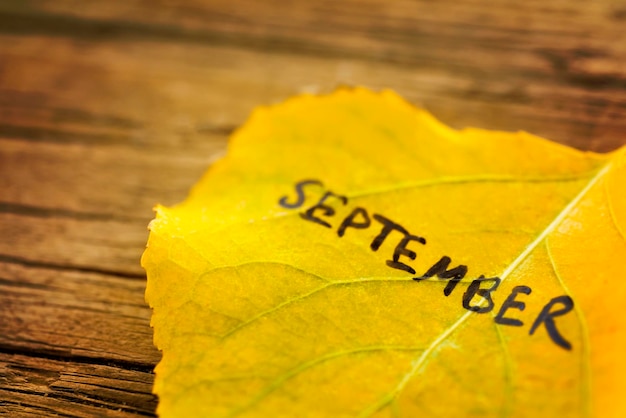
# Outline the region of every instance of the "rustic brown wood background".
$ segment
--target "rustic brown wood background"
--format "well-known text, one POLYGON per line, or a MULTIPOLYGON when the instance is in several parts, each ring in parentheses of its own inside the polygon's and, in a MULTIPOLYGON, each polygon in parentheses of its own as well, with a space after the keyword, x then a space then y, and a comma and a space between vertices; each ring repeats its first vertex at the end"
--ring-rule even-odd
POLYGON ((151 394, 152 370, 161 355, 152 345, 149 309, 144 302, 145 275, 139 264, 154 204, 179 202, 212 161, 224 154, 229 133, 243 122, 255 106, 279 101, 302 92, 328 92, 341 85, 364 85, 375 89, 391 88, 453 127, 473 126, 509 130, 521 129, 587 150, 608 151, 626 143, 626 1, 466 0, 420 1, 409 0, 225 1, 110 0, 92 3, 79 0, 20 0, 0 2, 0 416, 154 416, 157 399, 151 394))

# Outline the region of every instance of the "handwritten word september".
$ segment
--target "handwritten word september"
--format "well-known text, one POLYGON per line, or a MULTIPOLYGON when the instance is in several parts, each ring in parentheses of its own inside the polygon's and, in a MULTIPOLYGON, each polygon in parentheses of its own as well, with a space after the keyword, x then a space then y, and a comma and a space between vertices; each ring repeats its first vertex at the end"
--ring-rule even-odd
MULTIPOLYGON (((415 275, 416 271, 409 265, 405 263, 405 259, 414 260, 417 253, 407 246, 411 243, 426 245, 426 239, 411 233, 401 225, 382 215, 373 213, 371 217, 368 211, 362 207, 355 207, 340 223, 337 229, 337 235, 343 238, 348 228, 366 229, 372 226, 372 218, 381 226, 380 231, 370 244, 371 251, 377 251, 390 234, 395 231, 400 233, 402 237, 397 244, 390 260, 386 261, 387 266, 415 275)), ((533 335, 538 328, 543 324, 552 341, 561 348, 571 351, 572 345, 561 334, 556 327, 555 318, 566 314, 574 308, 573 300, 566 294, 552 299, 543 307, 530 328, 529 335, 533 335)), ((462 306, 469 311, 481 314, 490 312, 495 308, 492 293, 496 291, 502 280, 498 277, 487 278, 482 275, 472 281, 462 296, 462 306), (473 299, 477 296, 482 298, 478 303, 472 304, 473 299), (481 287, 484 283, 490 287, 481 287)), ((417 276, 412 279, 418 281, 434 277, 448 281, 443 292, 446 297, 450 295, 469 270, 466 265, 459 265, 450 269, 451 257, 443 256, 421 276, 417 276)), ((344 206, 348 204, 348 197, 327 190, 317 202, 300 213, 301 218, 328 228, 334 228, 329 221, 336 213, 335 209, 327 203, 330 199, 338 200, 344 206)), ((523 321, 506 315, 508 311, 514 309, 522 311, 527 307, 524 302, 516 299, 520 293, 530 295, 532 290, 529 286, 515 286, 501 306, 494 319, 497 324, 512 326, 524 326, 523 321)), ((305 188, 315 187, 324 188, 323 183, 318 180, 307 179, 295 183, 296 199, 291 201, 288 196, 280 197, 278 204, 287 209, 300 209, 306 201, 305 188)))

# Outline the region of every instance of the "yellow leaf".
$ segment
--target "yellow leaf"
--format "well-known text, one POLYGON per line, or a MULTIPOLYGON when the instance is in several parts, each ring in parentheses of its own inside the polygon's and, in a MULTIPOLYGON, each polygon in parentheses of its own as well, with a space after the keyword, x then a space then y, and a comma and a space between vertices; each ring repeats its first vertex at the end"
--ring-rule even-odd
POLYGON ((626 296, 626 158, 623 150, 604 155, 580 152, 528 134, 449 129, 389 91, 375 94, 364 89, 345 89, 324 97, 300 96, 279 105, 255 109, 249 121, 232 136, 227 157, 213 165, 185 202, 173 208, 158 207, 142 262, 148 273, 147 299, 153 309, 154 340, 164 357, 156 370, 155 392, 160 396, 158 412, 162 417, 529 417, 625 416, 626 322, 622 309, 626 296))

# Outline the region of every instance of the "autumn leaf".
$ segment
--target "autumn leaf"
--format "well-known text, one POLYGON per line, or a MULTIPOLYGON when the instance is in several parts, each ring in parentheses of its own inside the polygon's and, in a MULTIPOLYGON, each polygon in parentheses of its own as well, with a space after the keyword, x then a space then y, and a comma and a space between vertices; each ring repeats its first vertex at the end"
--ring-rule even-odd
POLYGON ((172 208, 158 207, 142 262, 148 273, 147 299, 153 310, 154 341, 164 355, 156 370, 155 392, 159 395, 158 413, 163 417, 411 417, 494 416, 596 417, 625 416, 626 324, 622 310, 626 299, 626 153, 622 150, 604 155, 580 152, 525 133, 504 133, 476 129, 452 130, 391 92, 373 93, 364 89, 345 89, 323 97, 301 96, 278 105, 256 109, 247 123, 232 135, 227 157, 212 166, 184 203, 172 208))

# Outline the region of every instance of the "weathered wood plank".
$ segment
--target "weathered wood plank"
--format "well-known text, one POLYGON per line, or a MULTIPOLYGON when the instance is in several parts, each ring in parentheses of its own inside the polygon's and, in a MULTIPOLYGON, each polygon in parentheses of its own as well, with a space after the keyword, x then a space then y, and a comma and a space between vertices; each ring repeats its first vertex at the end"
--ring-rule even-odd
POLYGON ((59 217, 101 221, 140 222, 144 232, 148 220, 152 218, 152 208, 158 202, 171 205, 182 200, 190 187, 202 174, 215 156, 224 150, 225 139, 207 141, 207 147, 198 146, 186 151, 157 153, 146 147, 127 147, 119 145, 103 146, 91 145, 87 142, 82 144, 71 144, 51 142, 39 142, 35 145, 27 139, 3 139, 0 133, 0 212, 24 213, 44 217, 59 217), (29 211, 27 207, 20 211, 20 206, 40 208, 48 211, 29 211))
POLYGON ((149 325, 150 311, 143 298, 145 281, 94 273, 61 269, 39 268, 0 261, 0 351, 8 352, 12 350, 44 354, 71 359, 78 358, 96 363, 109 362, 125 367, 149 370, 160 360, 160 354, 152 344, 152 331, 149 325))
MULTIPOLYGON (((481 3, 458 8, 459 13, 449 14, 449 8, 429 4, 426 14, 406 13, 426 7, 399 2, 400 6, 385 8, 390 16, 383 15, 381 35, 371 31, 377 8, 364 16, 347 13, 349 6, 342 6, 333 23, 340 35, 349 35, 359 39, 358 45, 346 43, 346 36, 331 35, 333 48, 341 48, 335 56, 303 55, 301 48, 269 54, 256 48, 232 47, 213 40, 188 44, 185 39, 144 37, 125 32, 107 37, 107 30, 91 44, 44 39, 44 42, 60 42, 60 46, 44 50, 31 38, 21 38, 21 55, 30 57, 29 72, 24 69, 7 70, 42 80, 40 68, 51 68, 52 86, 63 80, 65 89, 55 95, 62 96, 75 91, 80 97, 110 97, 112 92, 127 99, 119 107, 129 114, 160 104, 161 112, 140 120, 150 126, 164 127, 162 122, 184 117, 192 121, 201 107, 206 110, 204 124, 211 126, 221 119, 230 127, 239 125, 254 105, 279 100, 305 89, 328 91, 338 84, 366 84, 376 88, 392 87, 416 103, 424 105, 453 126, 473 125, 510 130, 523 129, 587 149, 604 149, 622 143, 615 139, 624 128, 622 115, 626 106, 623 68, 614 64, 624 59, 624 33, 605 23, 612 7, 607 3, 570 10, 558 19, 542 8, 507 6, 492 7, 481 3), (81 89, 72 89, 71 75, 78 67, 86 73, 79 81, 81 89), (359 48, 366 51, 383 48, 367 60, 348 53, 359 48), (97 91, 89 91, 91 77, 98 78, 97 91), (406 56, 416 58, 402 66, 396 61, 406 56), (396 55, 393 48, 399 45, 408 52, 396 55), (424 31, 418 35, 402 35, 403 31, 424 31), (43 60, 47 65, 32 65, 34 60, 43 60), (499 46, 487 41, 491 38, 500 41, 499 46), (127 98, 129 90, 135 92, 132 99, 127 98), (58 68, 58 60, 66 66, 58 68)), ((198 27, 220 30, 224 22, 209 16, 226 16, 233 38, 255 35, 272 9, 278 23, 266 27, 266 33, 277 33, 283 25, 311 36, 328 36, 328 31, 315 30, 315 23, 303 19, 309 9, 306 5, 276 8, 256 6, 255 11, 262 10, 258 24, 246 24, 239 7, 232 10, 222 1, 206 9, 167 7, 172 21, 144 13, 127 13, 129 7, 114 3, 103 17, 89 8, 71 13, 99 19, 125 18, 186 28, 186 19, 193 19, 198 27), (196 16, 206 17, 202 26, 196 16)), ((332 11, 331 5, 323 3, 315 13, 332 11)), ((72 34, 51 29, 64 39, 72 34)), ((55 11, 63 10, 63 3, 55 4, 55 11)), ((290 32, 280 36, 290 39, 290 32)))
MULTIPOLYGON (((380 53, 394 44, 414 51, 420 49, 416 42, 428 40, 429 36, 441 40, 435 46, 456 45, 470 45, 469 50, 453 51, 463 56, 477 50, 499 47, 518 51, 546 43, 562 46, 573 40, 599 43, 608 34, 620 36, 619 23, 623 21, 626 6, 608 0, 576 4, 562 0, 547 4, 540 0, 529 1, 519 4, 506 1, 457 1, 447 0, 435 2, 395 1, 391 3, 374 0, 320 1, 313 3, 303 0, 285 3, 277 1, 249 1, 225 2, 217 0, 174 3, 163 0, 149 2, 150 9, 144 1, 111 1, 104 4, 93 3, 77 9, 71 0, 51 1, 27 0, 3 5, 1 9, 15 18, 28 17, 48 25, 34 25, 32 20, 8 25, 7 31, 63 34, 67 36, 82 35, 97 39, 138 38, 157 41, 166 39, 179 42, 236 43, 268 50, 267 41, 273 40, 275 49, 290 45, 295 53, 310 53, 306 46, 312 47, 314 53, 322 54, 339 49, 364 52, 366 56, 377 61, 395 58, 380 53), (85 19, 93 24, 91 30, 85 26, 85 19), (58 23, 52 24, 53 16, 58 23)), ((423 53, 452 55, 441 47, 423 53)), ((609 46, 600 44, 602 48, 624 51, 623 46, 616 44, 609 46)))
POLYGON ((4 239, 0 240, 0 259, 22 261, 29 264, 79 270, 100 272, 122 277, 144 278, 145 274, 139 263, 148 235, 147 220, 131 222, 111 219, 92 219, 89 214, 84 214, 87 218, 60 216, 42 217, 8 213, 0 213, 0 234, 4 239))
POLYGON ((156 397, 151 394, 153 375, 144 371, 128 370, 110 365, 89 364, 14 354, 0 353, 0 415, 15 417, 93 417, 97 416, 110 417, 154 416, 156 397))

